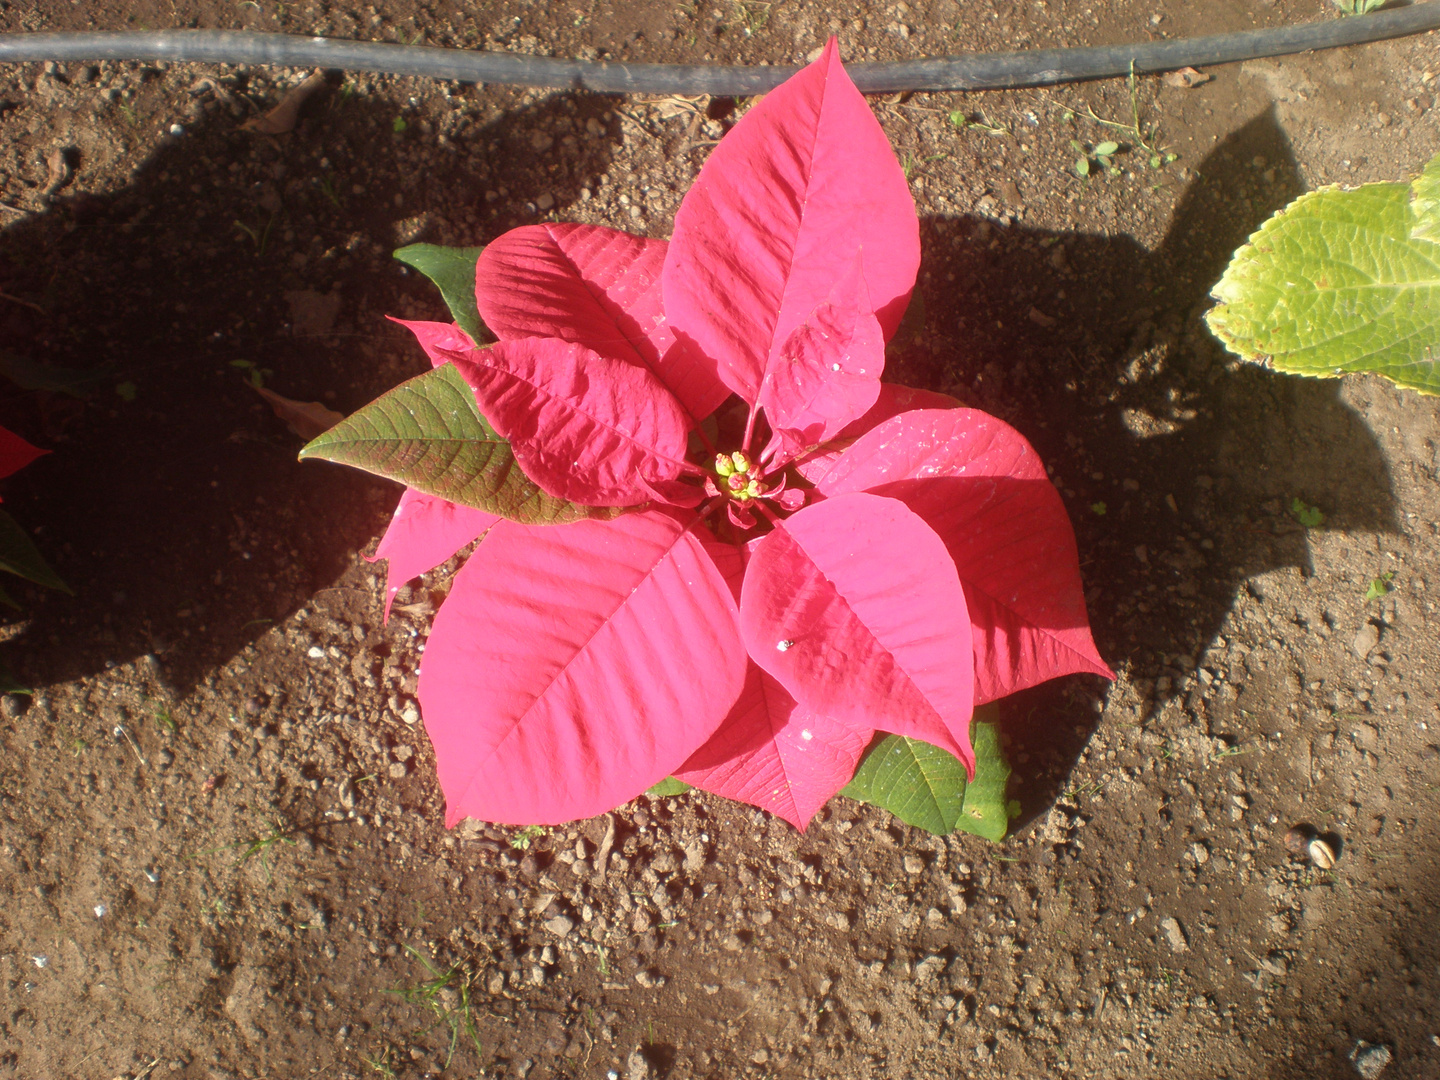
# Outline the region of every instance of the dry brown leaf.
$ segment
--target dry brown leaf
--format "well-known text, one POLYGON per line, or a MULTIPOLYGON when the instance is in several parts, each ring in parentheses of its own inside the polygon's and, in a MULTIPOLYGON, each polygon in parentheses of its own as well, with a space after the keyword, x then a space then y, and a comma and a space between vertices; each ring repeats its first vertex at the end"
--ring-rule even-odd
POLYGON ((657 110, 661 119, 666 120, 682 116, 703 115, 709 103, 709 95, 672 95, 663 97, 647 99, 646 103, 657 110))
POLYGON ((241 129, 265 135, 278 135, 292 131, 298 122, 299 112, 305 101, 326 83, 322 69, 317 69, 314 73, 289 91, 277 106, 262 116, 252 117, 241 125, 241 129))
POLYGON ((343 415, 317 402, 299 402, 282 396, 263 387, 252 387, 270 404, 277 417, 286 423, 290 430, 308 442, 326 431, 344 419, 343 415))
POLYGON ((1163 75, 1163 80, 1166 85, 1183 89, 1190 89, 1204 84, 1212 80, 1213 76, 1203 73, 1192 67, 1186 67, 1163 75))

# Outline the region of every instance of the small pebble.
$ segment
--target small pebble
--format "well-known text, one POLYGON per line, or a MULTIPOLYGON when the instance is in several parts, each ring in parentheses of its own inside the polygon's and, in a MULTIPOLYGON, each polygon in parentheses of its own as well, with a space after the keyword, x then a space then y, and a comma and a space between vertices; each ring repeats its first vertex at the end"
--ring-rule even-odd
POLYGON ((323 658, 325 654, 323 649, 318 646, 311 646, 307 652, 307 656, 312 659, 319 659, 323 658))
POLYGON ((1392 1053, 1389 1047, 1384 1045, 1371 1045, 1363 1041, 1358 1041, 1351 1055, 1351 1059, 1357 1073, 1365 1080, 1376 1080, 1392 1061, 1392 1053))
POLYGON ((566 937, 574 927, 574 920, 560 914, 544 922, 544 928, 549 932, 562 939, 566 937))
POLYGON ((93 909, 94 914, 97 919, 103 918, 107 914, 108 910, 107 906, 102 903, 100 904, 96 904, 93 909))
POLYGON ((1328 870, 1334 867, 1337 857, 1333 848, 1323 839, 1317 838, 1310 841, 1307 850, 1311 860, 1319 869, 1328 870))
POLYGON ((1183 953, 1189 950, 1188 941, 1182 926, 1178 920, 1172 916, 1161 920, 1160 928, 1173 952, 1178 953, 1183 953))

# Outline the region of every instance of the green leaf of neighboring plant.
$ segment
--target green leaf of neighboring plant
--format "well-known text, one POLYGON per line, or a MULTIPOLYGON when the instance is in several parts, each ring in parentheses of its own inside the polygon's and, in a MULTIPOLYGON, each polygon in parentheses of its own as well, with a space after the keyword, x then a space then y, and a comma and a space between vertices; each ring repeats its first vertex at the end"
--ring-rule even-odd
POLYGON ((1307 528, 1319 528, 1324 524, 1325 516, 1319 508, 1308 504, 1298 497, 1294 497, 1290 507, 1291 513, 1298 523, 1307 528))
POLYGON ((414 244, 394 251, 394 257, 421 272, 438 287, 455 323, 479 345, 494 339, 480 319, 475 296, 476 264, 482 247, 453 248, 427 244, 414 244))
POLYGON ((1440 340, 1440 242, 1440 166, 1433 160, 1415 186, 1378 182, 1347 191, 1331 187, 1301 196, 1266 222, 1235 255, 1212 295, 1220 303, 1205 316, 1211 331, 1231 350, 1246 359, 1290 373, 1316 377, 1336 377, 1349 372, 1372 372, 1427 394, 1440 393, 1435 349, 1440 340))
POLYGON ((0 665, 0 694, 20 694, 33 696, 33 690, 18 681, 5 665, 0 665))
POLYGON ((677 796, 692 790, 690 785, 674 777, 667 777, 647 790, 645 794, 653 798, 677 796))
POLYGON ((1394 577, 1394 571, 1389 571, 1371 580, 1364 597, 1365 602, 1383 597, 1392 591, 1391 581, 1394 577))
POLYGON ((75 397, 80 397, 107 379, 107 373, 99 369, 75 369, 44 365, 5 350, 0 350, 0 375, 24 390, 43 390, 65 393, 75 397))
POLYGON ((1119 148, 1119 144, 1112 141, 1105 141, 1095 146, 1094 150, 1094 154, 1098 156, 1107 157, 1112 156, 1118 152, 1119 148))
POLYGON ((43 586, 71 593, 70 589, 44 559, 28 535, 8 513, 0 510, 0 570, 4 570, 43 586))
POLYGON ((1440 155, 1436 155, 1427 165, 1421 174, 1411 184, 1411 210, 1414 216, 1414 223, 1411 230, 1411 239, 1440 242, 1440 155))
POLYGON ((873 742, 851 782, 842 789, 840 794, 887 809, 908 824, 942 836, 959 828, 997 842, 1005 837, 1012 814, 1004 793, 1011 770, 1001 750, 997 723, 999 709, 992 705, 977 709, 970 730, 976 757, 975 780, 967 783, 964 765, 948 752, 920 740, 887 734, 873 742))
POLYGON ((1359 15, 1366 14, 1383 6, 1386 0, 1332 0, 1336 7, 1348 15, 1359 15))
POLYGON ((1090 163, 1088 158, 1082 156, 1075 162, 1075 171, 1082 177, 1088 177, 1090 169, 1090 163))
POLYGON ((622 510, 586 506, 551 497, 526 477, 513 457, 508 441, 499 436, 478 411, 472 390, 452 364, 447 364, 407 381, 350 416, 305 446, 298 455, 350 465, 456 503, 474 507, 525 524, 558 524, 585 518, 614 518, 622 510))

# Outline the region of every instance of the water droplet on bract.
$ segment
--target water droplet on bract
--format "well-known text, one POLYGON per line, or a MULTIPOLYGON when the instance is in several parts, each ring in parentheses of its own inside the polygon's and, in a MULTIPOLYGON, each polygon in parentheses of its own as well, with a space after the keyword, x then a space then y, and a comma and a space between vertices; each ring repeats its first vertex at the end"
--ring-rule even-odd
POLYGON ((788 651, 795 644, 793 640, 780 640, 776 645, 776 650, 783 652, 788 651))
POLYGON ((837 363, 832 365, 832 371, 837 372, 841 371, 841 366, 837 363))
POLYGON ((812 732, 805 728, 801 733, 802 740, 810 741, 814 738, 812 732))

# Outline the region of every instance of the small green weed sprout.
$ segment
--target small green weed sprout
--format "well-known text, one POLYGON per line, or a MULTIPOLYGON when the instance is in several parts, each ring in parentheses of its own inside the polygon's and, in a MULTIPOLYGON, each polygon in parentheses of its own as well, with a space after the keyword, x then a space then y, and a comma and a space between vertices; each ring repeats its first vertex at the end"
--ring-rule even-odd
POLYGON ((1082 177, 1088 177, 1092 170, 1092 162, 1102 167, 1112 175, 1119 175, 1120 169, 1113 164, 1113 158, 1122 151, 1119 143, 1112 141, 1105 141, 1088 146, 1077 140, 1071 140, 1071 145, 1079 155, 1074 166, 1075 172, 1082 177))
POLYGON ((948 113, 948 121, 959 131, 976 131, 996 137, 1004 137, 1010 134, 1008 128, 988 122, 981 113, 972 118, 961 110, 954 110, 948 113))
POLYGON ((244 372, 247 380, 256 389, 264 387, 266 378, 273 377, 274 372, 270 369, 260 367, 252 361, 243 359, 229 360, 229 366, 239 369, 244 372))
POLYGON ((1378 9, 1383 6, 1386 0, 1331 0, 1346 15, 1362 15, 1378 9))
POLYGON ((1393 591, 1392 582, 1395 576, 1393 571, 1387 571, 1371 580, 1364 596, 1365 602, 1381 598, 1393 591))
POLYGON ((1308 529, 1322 527, 1326 517, 1319 508, 1305 502, 1297 496, 1291 499, 1290 513, 1300 525, 1308 529))
MULTIPOLYGON (((1117 152, 1138 151, 1143 155, 1150 168, 1158 170, 1178 159, 1178 155, 1160 143, 1159 125, 1141 118, 1138 81, 1132 64, 1128 80, 1131 114, 1131 122, 1125 123, 1104 118, 1087 105, 1082 115, 1087 119, 1103 127, 1122 133, 1126 139, 1126 143, 1100 142, 1087 154, 1082 146, 1072 143, 1084 156, 1075 164, 1076 172, 1083 177, 1089 175, 1089 161, 1113 157, 1117 152), (1114 148, 1108 153, 1103 151, 1104 146, 1114 148)), ((1062 119, 1067 122, 1074 120, 1078 114, 1062 105, 1062 119)), ((1099 161, 1113 172, 1119 172, 1106 161, 1099 161)))
POLYGON ((545 826, 535 825, 530 825, 524 827, 511 837, 509 841, 512 848, 519 850, 527 850, 535 840, 546 835, 548 831, 545 826))
POLYGON ((427 957, 412 946, 406 945, 405 950, 423 966, 429 978, 413 986, 386 990, 410 1004, 418 1004, 430 1009, 437 1019, 435 1026, 445 1025, 450 1033, 450 1041, 443 1068, 449 1068, 462 1035, 470 1040, 478 1057, 484 1055, 473 1015, 470 994, 472 975, 462 963, 457 963, 443 972, 427 957))
POLYGON ((297 842, 293 837, 293 830, 286 830, 282 821, 274 820, 268 834, 246 841, 242 840, 230 846, 235 847, 245 846, 245 850, 239 856, 237 863, 243 864, 253 857, 258 857, 266 876, 267 883, 272 882, 272 868, 269 860, 276 844, 295 846, 297 842))

